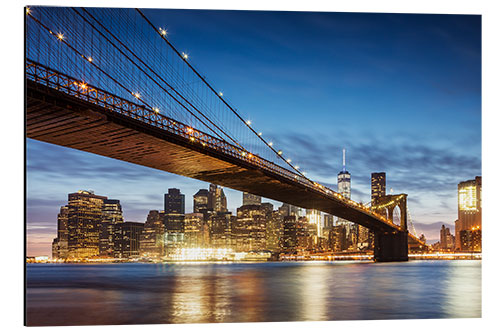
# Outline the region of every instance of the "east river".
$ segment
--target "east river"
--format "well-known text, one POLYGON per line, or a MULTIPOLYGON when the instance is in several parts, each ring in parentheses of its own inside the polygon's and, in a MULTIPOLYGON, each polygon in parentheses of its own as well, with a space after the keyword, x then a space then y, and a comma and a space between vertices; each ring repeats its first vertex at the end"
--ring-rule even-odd
POLYGON ((472 318, 481 316, 481 261, 473 260, 414 261, 398 263, 344 262, 207 263, 159 264, 134 263, 112 264, 27 264, 27 325, 80 325, 225 322, 348 320, 377 319, 472 318))

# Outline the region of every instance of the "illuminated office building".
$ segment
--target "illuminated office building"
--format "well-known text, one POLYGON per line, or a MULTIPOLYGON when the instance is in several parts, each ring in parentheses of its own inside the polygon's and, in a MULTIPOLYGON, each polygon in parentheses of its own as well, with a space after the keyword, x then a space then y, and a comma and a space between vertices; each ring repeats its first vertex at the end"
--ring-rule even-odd
POLYGON ((236 251, 252 251, 265 250, 266 242, 265 236, 266 234, 266 220, 267 210, 260 205, 249 205, 245 206, 242 206, 237 209, 237 217, 232 231, 233 231, 234 242, 236 251))
POLYGON ((209 191, 205 189, 200 189, 193 197, 193 212, 196 213, 206 213, 209 209, 209 191))
POLYGON ((197 212, 195 213, 186 214, 184 220, 184 235, 185 247, 190 248, 200 248, 206 246, 206 241, 208 234, 208 229, 204 222, 204 217, 202 213, 197 212))
POLYGON ((225 195, 222 187, 217 187, 216 192, 215 190, 214 210, 216 213, 223 212, 221 213, 227 212, 227 199, 225 195))
POLYGON ((340 252, 348 249, 347 239, 346 228, 342 226, 334 226, 329 232, 329 239, 328 237, 329 248, 334 252, 340 252))
POLYGON ((108 197, 95 195, 93 191, 77 191, 79 192, 68 194, 68 258, 72 258, 76 259, 83 258, 91 258, 99 255, 100 232, 103 213, 104 202, 108 197))
POLYGON ((280 252, 283 240, 284 226, 284 210, 277 209, 277 211, 273 211, 268 219, 266 226, 266 249, 273 252, 280 252))
POLYGON ((321 213, 317 210, 313 209, 307 209, 306 212, 306 216, 308 223, 314 226, 315 228, 316 244, 322 233, 321 217, 321 213))
POLYGON ((297 221, 297 217, 294 215, 284 216, 283 231, 283 239, 282 248, 284 252, 292 253, 296 251, 298 246, 298 229, 299 227, 297 221))
POLYGON ((243 197, 242 204, 243 206, 248 205, 260 205, 261 203, 261 196, 260 196, 245 192, 243 192, 243 197))
POLYGON ((102 218, 100 230, 99 241, 99 248, 100 256, 105 257, 113 257, 114 247, 114 228, 116 224, 123 223, 123 219, 122 208, 119 200, 107 199, 103 200, 102 214, 102 218))
MULTIPOLYGON (((471 246, 461 241, 470 239, 461 235, 461 231, 482 230, 482 179, 480 175, 474 179, 462 182, 458 184, 458 219, 455 225, 455 237, 456 247, 460 250, 465 250, 466 247, 469 248, 471 246)), ((481 234, 476 232, 476 239, 478 234, 481 234)), ((468 233, 464 233, 466 236, 468 233)))
POLYGON ((209 233, 210 243, 212 248, 219 248, 232 249, 234 245, 233 238, 233 225, 235 222, 236 217, 230 212, 219 212, 214 214, 210 217, 209 224, 209 233))
POLYGON ((68 255, 68 206, 62 206, 59 213, 57 217, 57 238, 54 239, 52 245, 52 259, 67 259, 68 255))
POLYGON ((461 251, 474 252, 481 252, 482 248, 481 229, 474 227, 470 230, 460 230, 460 241, 461 251))
POLYGON ((157 258, 165 256, 165 244, 164 238, 165 234, 164 219, 164 214, 156 210, 151 210, 148 215, 142 232, 140 238, 140 257, 157 258))
POLYGON ((443 224, 440 231, 440 249, 445 251, 452 250, 455 248, 455 237, 450 233, 450 229, 445 227, 443 224))
POLYGON ((174 188, 170 188, 165 196, 164 206, 165 208, 164 214, 165 236, 165 245, 167 249, 182 246, 184 241, 184 225, 185 203, 185 196, 181 193, 179 189, 174 188))
POLYGON ((114 234, 113 239, 113 254, 115 258, 122 258, 126 259, 131 258, 135 258, 139 257, 140 253, 140 241, 141 235, 144 229, 145 224, 136 222, 122 222, 124 223, 113 224, 113 231, 114 234))
POLYGON ((384 172, 379 172, 377 173, 372 173, 371 176, 371 199, 373 205, 375 198, 382 197, 386 195, 386 173, 384 172))
MULTIPOLYGON (((351 199, 351 177, 350 173, 346 169, 346 161, 345 154, 346 150, 343 148, 343 167, 341 173, 340 171, 337 178, 338 186, 338 191, 344 198, 351 199)), ((337 218, 337 226, 343 226, 346 230, 346 235, 348 244, 354 249, 356 247, 357 239, 357 226, 353 223, 347 220, 342 218, 337 218)))

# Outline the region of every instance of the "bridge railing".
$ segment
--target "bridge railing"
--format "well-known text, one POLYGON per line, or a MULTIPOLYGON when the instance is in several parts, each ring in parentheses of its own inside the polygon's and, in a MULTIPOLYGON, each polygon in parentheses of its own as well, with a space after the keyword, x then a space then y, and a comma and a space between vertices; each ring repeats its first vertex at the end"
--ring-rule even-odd
POLYGON ((190 126, 170 118, 153 109, 149 109, 142 105, 137 104, 91 85, 81 80, 74 78, 31 60, 26 60, 26 79, 39 83, 72 96, 101 107, 109 111, 118 113, 157 127, 186 139, 195 144, 199 144, 254 165, 307 187, 315 191, 344 203, 348 206, 378 219, 395 228, 401 228, 385 217, 356 202, 346 198, 340 194, 316 182, 312 182, 298 173, 294 173, 261 157, 201 131, 195 129, 190 126))

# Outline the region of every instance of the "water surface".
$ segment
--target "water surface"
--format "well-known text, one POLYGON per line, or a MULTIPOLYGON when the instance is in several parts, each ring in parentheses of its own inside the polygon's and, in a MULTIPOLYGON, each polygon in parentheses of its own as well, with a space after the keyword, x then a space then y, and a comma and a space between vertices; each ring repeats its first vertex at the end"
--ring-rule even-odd
POLYGON ((399 263, 344 262, 207 263, 185 264, 27 264, 27 325, 88 325, 166 323, 287 321, 385 319, 461 318, 481 317, 481 261, 444 261, 414 261, 399 263))

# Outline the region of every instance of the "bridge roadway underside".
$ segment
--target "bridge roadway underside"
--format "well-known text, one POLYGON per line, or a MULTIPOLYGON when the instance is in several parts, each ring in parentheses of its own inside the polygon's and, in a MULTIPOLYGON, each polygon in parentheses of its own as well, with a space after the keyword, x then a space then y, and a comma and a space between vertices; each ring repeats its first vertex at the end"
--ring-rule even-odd
MULTIPOLYGON (((186 138, 124 115, 109 111, 96 105, 28 80, 27 85, 26 117, 27 137, 33 139, 76 149, 128 162, 145 166, 247 192, 308 209, 315 209, 355 222, 372 230, 379 235, 400 234, 395 228, 359 210, 349 207, 340 200, 334 199, 275 173, 267 171, 240 159, 200 145, 192 142, 186 138)), ((386 237, 385 243, 391 243, 390 239, 386 237)), ((401 255, 407 257, 407 249, 401 255)), ((384 247, 384 240, 378 246, 384 247)))

